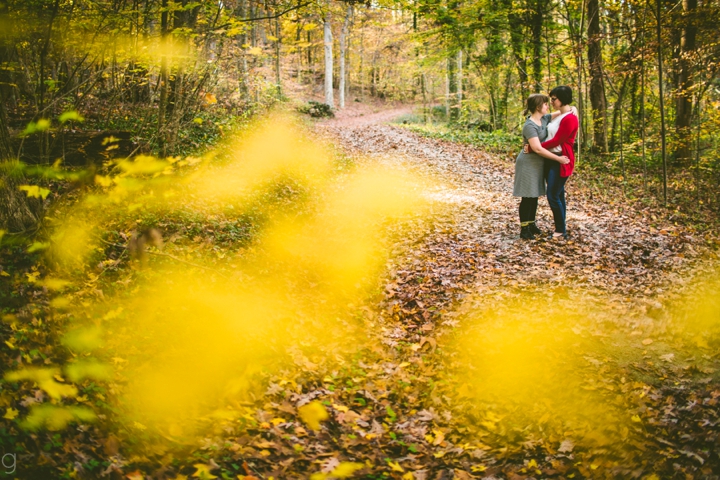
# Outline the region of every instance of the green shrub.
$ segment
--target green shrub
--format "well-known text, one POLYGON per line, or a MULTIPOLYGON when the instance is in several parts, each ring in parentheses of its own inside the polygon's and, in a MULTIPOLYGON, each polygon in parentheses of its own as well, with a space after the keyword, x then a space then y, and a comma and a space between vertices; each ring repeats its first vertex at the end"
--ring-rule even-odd
POLYGON ((305 105, 303 105, 298 108, 298 112, 309 115, 314 118, 325 118, 334 117, 334 113, 332 107, 327 104, 314 101, 310 101, 305 105))

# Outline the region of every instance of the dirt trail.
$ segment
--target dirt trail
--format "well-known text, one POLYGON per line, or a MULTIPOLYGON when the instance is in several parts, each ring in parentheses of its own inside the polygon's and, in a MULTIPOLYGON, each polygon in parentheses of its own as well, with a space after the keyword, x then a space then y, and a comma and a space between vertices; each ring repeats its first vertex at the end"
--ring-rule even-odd
MULTIPOLYGON (((439 203, 452 206, 447 214, 438 216, 437 221, 452 226, 453 233, 432 241, 446 241, 461 249, 475 260, 474 271, 481 273, 485 284, 514 284, 523 286, 539 282, 566 282, 569 277, 578 286, 594 287, 625 294, 662 295, 668 271, 679 271, 697 259, 703 249, 702 239, 673 225, 652 227, 648 220, 618 204, 613 205, 599 204, 575 191, 571 180, 568 186, 568 219, 569 241, 538 240, 529 242, 520 240, 517 216, 517 199, 511 197, 513 162, 500 159, 474 148, 421 137, 401 127, 385 124, 395 116, 404 112, 405 108, 377 113, 360 120, 354 117, 325 122, 319 126, 334 136, 350 155, 416 171, 435 180, 441 185, 427 195, 439 203), (494 278, 497 269, 502 269, 503 279, 494 278)), ((552 214, 543 197, 538 214, 538 225, 549 234, 552 224, 552 214)))
POLYGON ((412 113, 414 108, 412 105, 402 105, 390 108, 383 108, 375 106, 362 104, 354 104, 342 110, 337 111, 334 118, 322 122, 322 125, 329 127, 344 128, 355 128, 365 126, 385 124, 403 115, 412 113))

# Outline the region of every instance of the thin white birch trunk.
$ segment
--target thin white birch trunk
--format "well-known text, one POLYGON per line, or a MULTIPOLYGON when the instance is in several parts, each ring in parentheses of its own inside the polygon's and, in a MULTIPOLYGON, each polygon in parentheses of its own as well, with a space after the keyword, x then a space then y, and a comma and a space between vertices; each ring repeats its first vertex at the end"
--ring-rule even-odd
POLYGON ((339 77, 339 108, 341 109, 345 108, 346 72, 345 66, 347 45, 347 36, 350 22, 353 12, 353 8, 352 4, 349 4, 347 10, 346 16, 341 30, 340 41, 340 47, 339 64, 340 68, 339 77))
POLYGON ((324 17, 324 46, 325 68, 325 81, 324 85, 325 89, 325 103, 334 109, 333 75, 333 40, 331 28, 330 15, 329 10, 324 17))

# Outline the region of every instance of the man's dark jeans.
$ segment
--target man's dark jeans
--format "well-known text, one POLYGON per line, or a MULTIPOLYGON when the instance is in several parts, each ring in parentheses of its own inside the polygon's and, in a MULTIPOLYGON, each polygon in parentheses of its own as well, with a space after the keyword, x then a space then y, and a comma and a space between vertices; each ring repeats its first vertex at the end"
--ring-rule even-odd
POLYGON ((553 213, 555 228, 556 233, 566 234, 566 207, 565 184, 569 177, 562 178, 560 175, 560 163, 550 160, 546 160, 545 165, 545 174, 547 182, 547 197, 549 205, 553 213))

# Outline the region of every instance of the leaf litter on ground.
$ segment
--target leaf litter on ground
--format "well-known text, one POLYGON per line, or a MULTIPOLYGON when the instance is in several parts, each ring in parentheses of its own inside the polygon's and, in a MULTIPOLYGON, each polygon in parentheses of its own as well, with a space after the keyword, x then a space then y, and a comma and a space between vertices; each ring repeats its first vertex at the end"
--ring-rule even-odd
MULTIPOLYGON (((324 122, 317 127, 319 140, 330 138, 354 166, 376 165, 430 179, 425 195, 431 205, 431 215, 411 215, 383 227, 391 234, 384 247, 391 252, 382 279, 371 297, 336 306, 352 315, 337 322, 321 344, 274 344, 279 360, 253 372, 236 404, 205 419, 200 441, 183 435, 176 425, 156 436, 139 422, 132 431, 115 432, 126 440, 145 435, 136 447, 96 449, 80 432, 72 441, 80 455, 110 460, 106 472, 139 472, 156 477, 233 474, 250 478, 309 478, 385 477, 414 479, 461 478, 695 477, 709 474, 718 467, 718 361, 714 353, 720 343, 716 290, 717 254, 709 240, 684 227, 649 219, 655 212, 638 212, 621 203, 600 204, 571 181, 568 188, 570 241, 519 240, 515 200, 511 195, 512 162, 467 146, 424 138, 399 127, 376 124, 365 117, 362 122, 324 122)), ((87 434, 101 445, 114 445, 108 426, 90 426, 87 434)), ((201 226, 192 234, 214 239, 223 229, 201 226)), ((540 227, 552 224, 548 207, 540 207, 540 227)), ((223 272, 222 252, 215 248, 213 267, 223 272)), ((182 248, 188 234, 179 229, 177 240, 182 248)), ((13 422, 17 412, 11 406, 4 417, 13 422)), ((122 367, 128 360, 117 356, 113 363, 122 367)))

